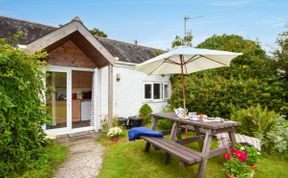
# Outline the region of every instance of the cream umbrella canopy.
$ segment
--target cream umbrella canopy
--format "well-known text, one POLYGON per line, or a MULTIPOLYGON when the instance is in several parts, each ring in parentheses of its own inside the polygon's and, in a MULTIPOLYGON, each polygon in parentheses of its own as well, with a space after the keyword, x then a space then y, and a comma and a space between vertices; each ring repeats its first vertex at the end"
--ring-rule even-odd
POLYGON ((149 75, 158 74, 182 74, 182 89, 183 103, 184 109, 186 109, 185 98, 185 80, 184 75, 208 69, 223 67, 229 67, 231 60, 243 53, 238 53, 216 50, 212 50, 196 48, 185 46, 180 46, 175 48, 174 48, 167 52, 146 61, 137 65, 136 65, 135 69, 143 72, 149 75))

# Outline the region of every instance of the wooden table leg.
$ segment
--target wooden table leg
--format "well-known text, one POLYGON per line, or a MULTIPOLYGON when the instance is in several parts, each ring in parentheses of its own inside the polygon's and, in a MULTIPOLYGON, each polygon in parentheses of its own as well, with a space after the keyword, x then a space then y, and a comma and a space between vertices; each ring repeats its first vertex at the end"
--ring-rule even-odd
MULTIPOLYGON (((153 117, 152 120, 153 118, 152 124, 151 130, 152 128, 152 130, 156 130, 157 125, 158 121, 158 118, 153 116, 153 117)), ((147 142, 145 148, 145 152, 149 152, 150 150, 151 144, 147 142)))
POLYGON ((207 130, 205 134, 205 138, 202 150, 202 154, 204 155, 201 162, 200 163, 199 167, 198 172, 197 178, 204 178, 204 176, 208 160, 209 156, 210 149, 212 141, 212 139, 211 130, 207 130))
POLYGON ((175 140, 176 139, 177 131, 178 133, 179 123, 178 122, 174 122, 172 128, 170 136, 170 140, 175 140))
MULTIPOLYGON (((173 141, 176 139, 177 131, 178 133, 179 123, 175 122, 174 122, 172 128, 170 136, 170 139, 169 140, 173 141)), ((166 152, 165 155, 163 162, 164 165, 168 164, 170 162, 171 156, 170 154, 166 152)))
POLYGON ((236 140, 235 133, 235 129, 232 130, 234 131, 229 131, 228 134, 229 132, 229 137, 231 142, 231 146, 232 146, 237 143, 236 140))
MULTIPOLYGON (((197 136, 199 136, 203 134, 200 132, 200 128, 195 126, 194 127, 195 131, 197 136)), ((200 150, 204 149, 203 148, 203 143, 204 142, 200 141, 198 143, 200 150)))
POLYGON ((153 119, 151 128, 152 130, 156 130, 157 125, 158 121, 158 118, 154 116, 153 115, 153 119))

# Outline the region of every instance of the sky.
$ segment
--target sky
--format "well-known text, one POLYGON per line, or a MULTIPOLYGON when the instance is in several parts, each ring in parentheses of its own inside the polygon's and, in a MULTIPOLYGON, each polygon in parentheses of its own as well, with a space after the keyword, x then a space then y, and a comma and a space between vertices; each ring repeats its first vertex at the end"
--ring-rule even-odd
POLYGON ((176 35, 184 35, 184 16, 192 17, 199 16, 203 17, 189 19, 187 23, 187 31, 191 32, 194 37, 193 42, 193 46, 195 46, 209 37, 213 35, 232 34, 242 35, 245 39, 258 40, 267 52, 273 51, 276 47, 275 42, 279 33, 287 30, 288 18, 288 0, 185 0, 84 0, 0 0, 0 15, 32 21, 54 26, 67 23, 76 16, 80 17, 86 27, 90 29, 95 27, 105 32, 109 38, 131 43, 137 40, 139 45, 147 46, 166 50, 171 47, 171 43, 176 35))

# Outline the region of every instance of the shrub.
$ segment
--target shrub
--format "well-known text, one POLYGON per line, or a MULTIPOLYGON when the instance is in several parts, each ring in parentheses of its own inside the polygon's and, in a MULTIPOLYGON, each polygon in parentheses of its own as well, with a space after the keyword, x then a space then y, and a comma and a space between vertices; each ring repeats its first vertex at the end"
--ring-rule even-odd
POLYGON ((161 120, 162 119, 158 120, 158 122, 157 127, 161 130, 171 130, 172 128, 173 122, 170 120, 165 119, 161 120))
POLYGON ((46 156, 43 146, 45 133, 43 133, 42 126, 49 121, 45 105, 42 101, 44 88, 43 81, 45 75, 41 70, 44 63, 39 60, 46 57, 46 53, 39 53, 31 54, 23 50, 21 50, 8 44, 7 41, 0 40, 0 121, 0 177, 16 177, 33 166, 33 162, 46 156))
MULTIPOLYGON (((233 60, 229 67, 213 69, 198 72, 187 75, 186 80, 186 107, 191 111, 195 111, 198 113, 204 113, 210 116, 220 116, 226 118, 230 118, 231 113, 233 112, 232 108, 241 109, 257 105, 258 102, 269 109, 282 114, 288 116, 288 101, 287 103, 288 94, 287 69, 287 41, 288 31, 279 36, 278 42, 279 47, 272 58, 266 56, 265 52, 257 41, 246 40, 239 36, 235 35, 212 36, 196 47, 211 49, 222 50, 244 53, 233 60)), ((182 105, 182 93, 181 76, 177 75, 172 75, 171 80, 173 90, 170 101, 173 108, 177 108, 182 105)))
POLYGON ((238 110, 232 114, 231 119, 233 120, 240 121, 241 125, 237 127, 238 131, 243 134, 252 136, 257 137, 261 140, 261 148, 265 153, 277 155, 282 157, 288 159, 288 151, 287 153, 288 147, 287 145, 288 141, 288 121, 284 119, 284 116, 281 116, 273 111, 268 111, 266 107, 263 109, 259 104, 255 107, 251 107, 247 109, 238 110))
POLYGON ((235 112, 231 115, 231 120, 240 121, 241 125, 237 127, 238 132, 239 132, 246 135, 255 136, 259 135, 264 134, 269 131, 273 124, 275 119, 280 116, 278 114, 273 111, 268 111, 267 107, 263 109, 259 104, 255 107, 253 106, 247 109, 242 109, 235 112))
POLYGON ((107 118, 102 119, 100 122, 101 128, 100 131, 101 129, 101 134, 106 135, 108 133, 109 127, 109 122, 107 118))
POLYGON ((146 104, 142 105, 142 106, 139 111, 139 118, 140 116, 143 120, 145 125, 146 124, 147 124, 151 122, 151 113, 153 112, 151 107, 147 104, 146 104))
POLYGON ((262 140, 263 149, 267 152, 271 154, 275 153, 279 155, 283 155, 287 160, 288 158, 288 121, 283 118, 285 117, 282 116, 280 117, 279 117, 275 120, 273 125, 271 128, 267 133, 263 135, 262 140))

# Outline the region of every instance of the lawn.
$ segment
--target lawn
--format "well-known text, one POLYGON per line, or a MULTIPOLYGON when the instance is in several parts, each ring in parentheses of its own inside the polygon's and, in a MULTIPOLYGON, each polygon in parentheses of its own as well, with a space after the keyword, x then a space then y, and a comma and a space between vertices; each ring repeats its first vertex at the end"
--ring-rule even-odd
MULTIPOLYGON (((106 147, 106 153, 105 153, 103 166, 98 177, 99 178, 143 178, 153 178, 157 177, 162 178, 168 178, 195 177, 198 169, 198 165, 189 166, 189 167, 180 167, 180 163, 177 159, 172 157, 171 163, 165 166, 162 165, 161 162, 164 156, 164 152, 160 151, 155 151, 153 148, 149 153, 145 153, 144 150, 145 142, 142 140, 138 140, 135 142, 129 142, 126 138, 122 138, 118 143, 113 144, 106 138, 102 137, 98 140, 106 147)), ((267 178, 272 177, 278 178, 287 177, 288 173, 287 166, 288 168, 288 162, 274 158, 266 158, 262 157, 258 162, 257 167, 255 178, 267 178)), ((225 178, 226 176, 222 170, 222 164, 224 160, 221 156, 215 158, 208 161, 205 178, 225 178)))
POLYGON ((35 162, 36 168, 30 170, 25 173, 21 178, 51 178, 56 171, 59 164, 60 165, 66 159, 67 153, 67 146, 62 145, 58 144, 53 144, 46 147, 45 148, 48 154, 48 156, 40 159, 35 162))

